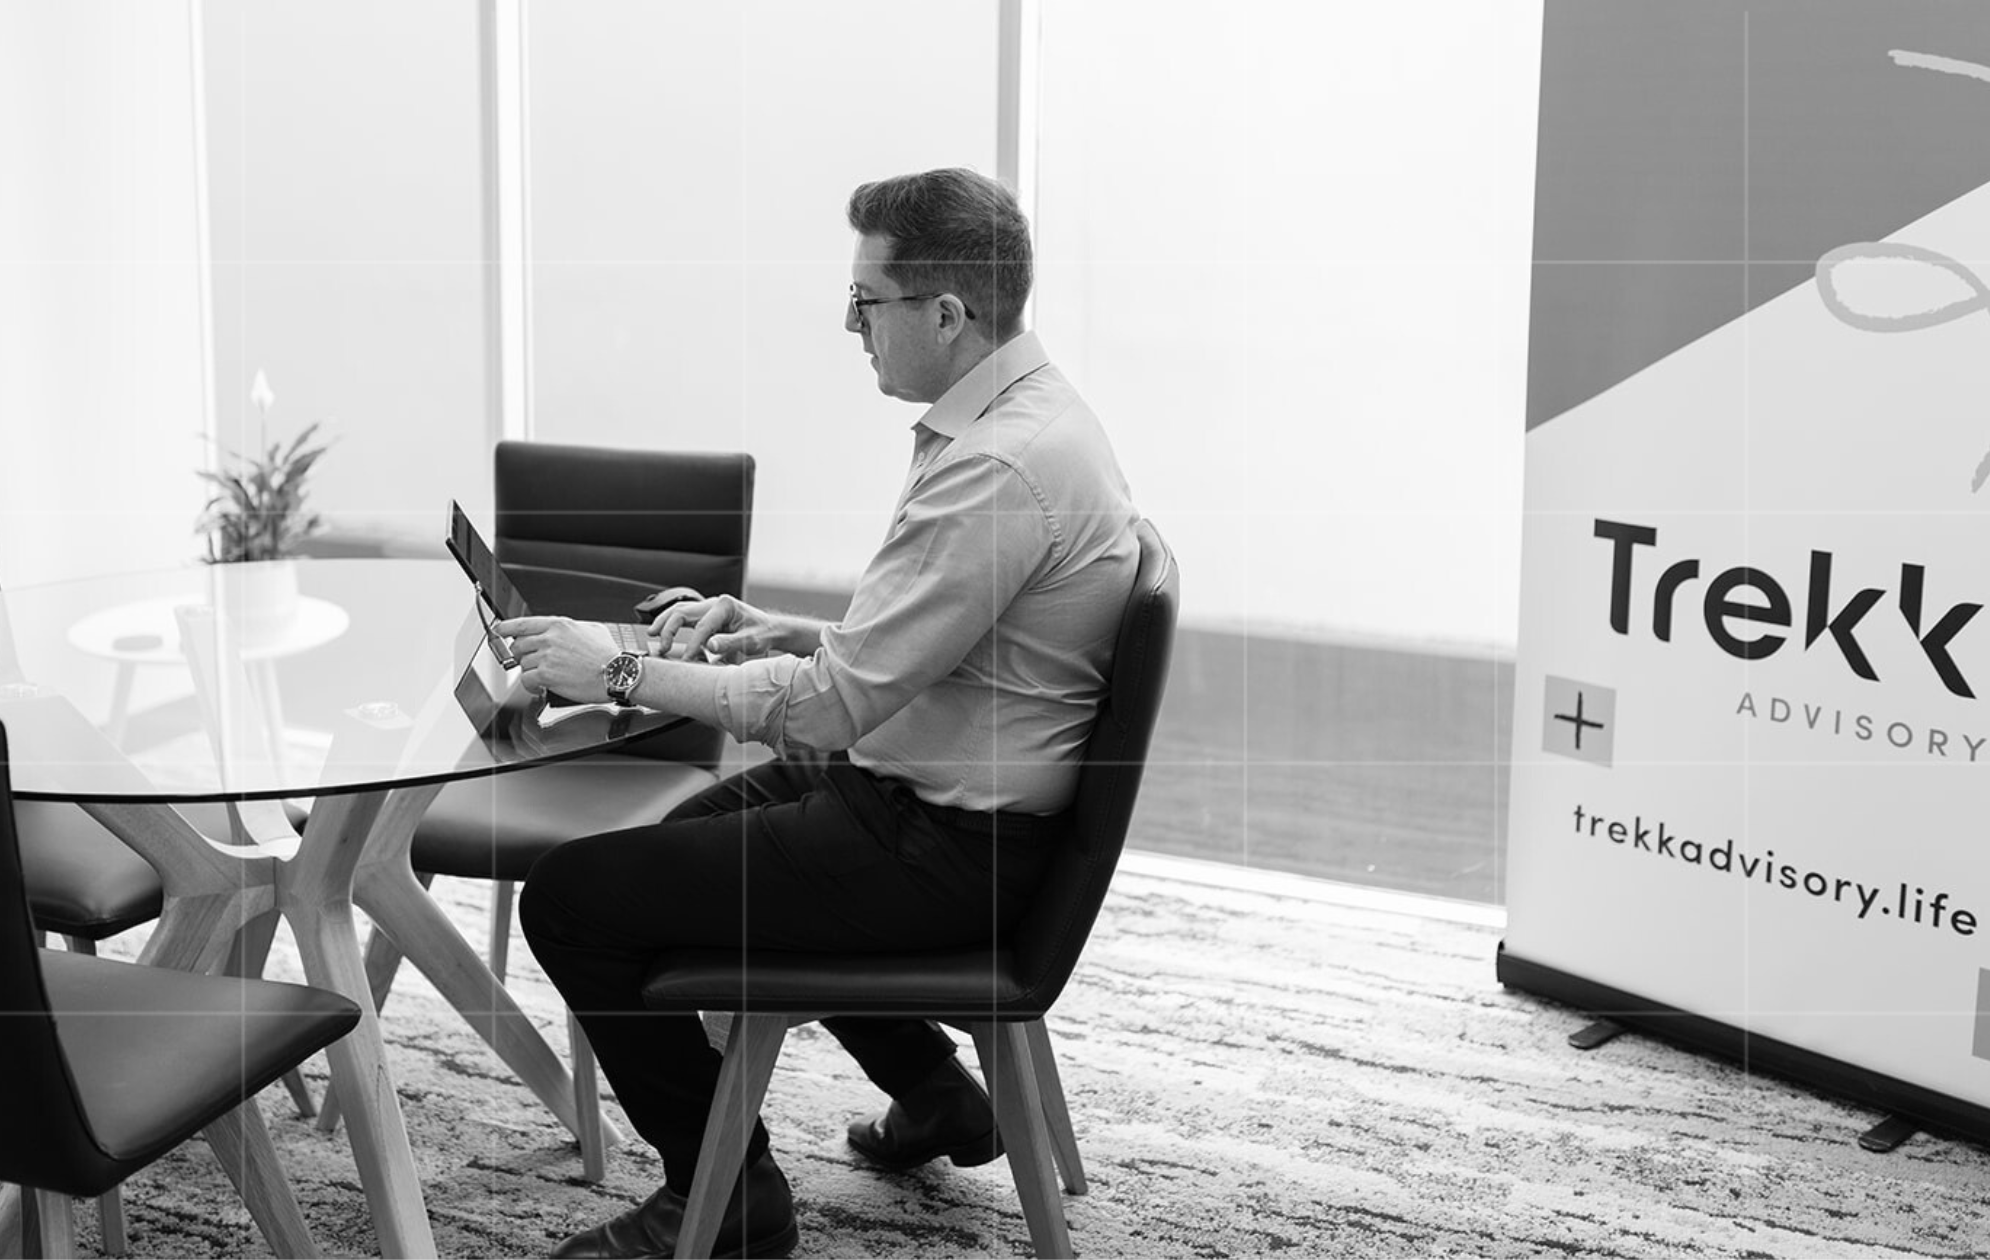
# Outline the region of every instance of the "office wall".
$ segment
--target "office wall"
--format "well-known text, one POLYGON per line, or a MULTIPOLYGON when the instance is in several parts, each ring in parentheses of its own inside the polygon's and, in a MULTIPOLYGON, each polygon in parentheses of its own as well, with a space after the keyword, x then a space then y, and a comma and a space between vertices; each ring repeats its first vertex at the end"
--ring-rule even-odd
POLYGON ((82 3, 0 5, 0 587, 179 563, 196 550, 191 527, 204 498, 191 470, 201 463, 204 421, 190 30, 186 5, 87 0, 82 3))

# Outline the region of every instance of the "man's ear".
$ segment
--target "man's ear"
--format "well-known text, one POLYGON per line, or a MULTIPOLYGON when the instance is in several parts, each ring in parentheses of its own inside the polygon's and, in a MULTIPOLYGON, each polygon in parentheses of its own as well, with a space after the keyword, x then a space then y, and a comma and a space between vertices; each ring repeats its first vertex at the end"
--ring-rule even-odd
POLYGON ((947 345, 967 330, 968 321, 964 303, 952 293, 943 294, 936 300, 935 307, 939 317, 937 333, 941 345, 947 345))

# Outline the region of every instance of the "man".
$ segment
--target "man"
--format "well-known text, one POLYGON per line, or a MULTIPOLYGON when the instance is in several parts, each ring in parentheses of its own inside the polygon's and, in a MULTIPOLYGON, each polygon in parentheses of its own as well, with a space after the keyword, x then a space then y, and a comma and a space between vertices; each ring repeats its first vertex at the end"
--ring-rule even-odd
MULTIPOLYGON (((653 826, 575 840, 536 864, 522 894, 520 918, 532 949, 579 1019, 632 1124, 662 1155, 667 1181, 643 1205, 562 1243, 555 1256, 671 1255, 720 1064, 696 1019, 645 1012, 639 985, 658 952, 684 946, 851 952, 960 947, 990 942, 1018 919, 1058 837, 1136 566, 1135 510, 1103 429, 1020 321, 1033 276, 1027 223, 1009 191, 967 170, 939 170, 860 186, 846 211, 857 241, 845 327, 860 336, 885 394, 930 406, 914 426, 913 462, 885 541, 834 625, 765 612, 727 596, 676 605, 653 626, 666 654, 620 657, 602 627, 541 616, 500 623, 520 657, 526 685, 584 700, 615 694, 770 744, 782 757, 720 783, 653 826)), ((824 1021, 892 1102, 884 1113, 851 1124, 850 1144, 879 1166, 907 1169, 943 1155, 970 1166, 1000 1154, 990 1103, 938 1026, 904 1018, 824 1021)), ((789 1189, 756 1125, 715 1254, 784 1255, 798 1241, 789 1189)))

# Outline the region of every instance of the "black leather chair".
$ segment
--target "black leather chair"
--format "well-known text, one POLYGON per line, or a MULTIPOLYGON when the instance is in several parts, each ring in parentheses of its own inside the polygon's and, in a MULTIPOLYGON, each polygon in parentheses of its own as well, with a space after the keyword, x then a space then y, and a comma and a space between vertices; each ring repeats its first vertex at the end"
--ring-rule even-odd
POLYGON ((221 1120, 286 1071, 351 1030, 361 1017, 356 1005, 337 995, 304 986, 169 971, 39 948, 17 837, 4 730, 0 730, 0 1114, 0 1180, 27 1187, 35 1209, 22 1215, 39 1233, 40 1255, 67 1255, 75 1246, 69 1195, 101 1195, 196 1132, 221 1120))
MULTIPOLYGON (((100 942, 158 918, 163 904, 162 884, 151 865, 76 805, 52 802, 17 802, 13 810, 30 916, 36 932, 60 935, 74 952, 93 956, 100 942)), ((99 1197, 100 1225, 105 1251, 122 1255, 128 1247, 120 1192, 114 1185, 99 1197)), ((229 828, 224 806, 195 806, 186 811, 198 827, 210 835, 226 835, 229 828)), ((314 1107, 300 1074, 287 1072, 283 1080, 303 1115, 310 1115, 314 1107)))
MULTIPOLYGON (((75 805, 48 802, 21 802, 15 808, 21 860, 32 920, 37 931, 61 934, 72 951, 93 956, 99 942, 157 918, 164 902, 161 882, 150 864, 75 805)), ((104 1251, 119 1256, 128 1250, 120 1191, 114 1185, 97 1200, 104 1251)))
MULTIPOLYGON (((495 449, 495 555, 533 609, 591 620, 633 622, 636 601, 661 588, 686 585, 706 595, 743 594, 750 537, 755 464, 747 454, 654 452, 506 441, 495 449), (623 579, 603 593, 601 576, 623 579)), ((727 737, 713 727, 683 726, 608 753, 446 786, 415 830, 410 862, 425 883, 436 874, 495 881, 487 962, 500 981, 505 975, 515 887, 542 853, 569 839, 658 821, 678 804, 713 784, 727 737)), ((578 1023, 569 1019, 584 1177, 598 1182, 606 1173, 593 1064, 578 1023)), ((400 954, 377 931, 368 942, 367 961, 377 1003, 383 1002, 400 954)), ((337 1124, 337 1102, 328 1096, 318 1124, 327 1131, 337 1124)))
POLYGON ((911 1015, 964 1027, 974 1040, 996 1107, 998 1124, 1037 1256, 1070 1255, 1070 1240, 1056 1189, 1054 1160, 1072 1194, 1084 1193, 1082 1168, 1043 1018, 1069 978, 1108 889, 1127 832, 1168 673, 1180 586, 1173 557, 1149 522, 1137 525, 1141 547, 1138 576, 1122 620, 1105 699, 1084 755, 1069 831, 1030 911, 1006 939, 987 949, 890 955, 686 950, 662 955, 645 984, 644 1001, 653 1010, 683 1013, 735 1012, 677 1251, 678 1256, 708 1256, 787 1028, 829 1015, 911 1015))
MULTIPOLYGON (((707 595, 743 595, 750 538, 755 465, 750 455, 636 451, 511 441, 498 443, 494 461, 496 510, 494 552, 532 608, 590 620, 633 621, 635 600, 659 589, 684 585, 707 595), (604 597, 597 576, 620 578, 631 584, 604 597)), ((452 785, 441 792, 416 831, 411 856, 416 871, 496 880, 489 965, 503 978, 515 885, 545 850, 570 838, 659 819, 671 807, 711 784, 726 741, 722 731, 689 725, 599 756, 452 785)))

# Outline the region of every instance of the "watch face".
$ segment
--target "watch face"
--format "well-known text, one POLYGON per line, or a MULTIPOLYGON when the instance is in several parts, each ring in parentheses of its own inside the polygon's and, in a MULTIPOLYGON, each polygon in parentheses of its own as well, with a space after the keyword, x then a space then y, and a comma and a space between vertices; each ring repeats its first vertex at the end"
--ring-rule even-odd
POLYGON ((618 700, 626 700, 631 690, 640 679, 640 659, 633 654, 623 653, 612 659, 604 668, 605 687, 612 697, 618 700))

